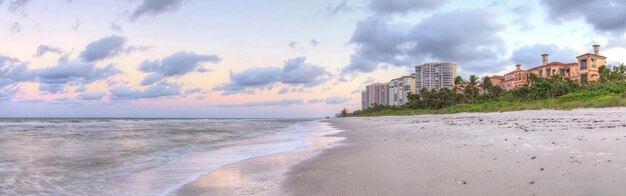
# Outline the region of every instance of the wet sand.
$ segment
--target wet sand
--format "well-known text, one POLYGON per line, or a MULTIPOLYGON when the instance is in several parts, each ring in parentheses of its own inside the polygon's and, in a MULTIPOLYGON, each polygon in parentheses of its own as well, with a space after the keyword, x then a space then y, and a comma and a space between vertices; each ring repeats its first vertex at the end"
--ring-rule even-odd
POLYGON ((340 131, 327 125, 328 129, 322 131, 309 136, 305 138, 310 146, 282 153, 250 159, 221 167, 221 168, 201 177, 193 182, 184 186, 172 194, 177 195, 209 195, 213 196, 250 195, 265 195, 272 196, 285 194, 281 188, 281 183, 284 181, 289 168, 305 160, 310 159, 318 155, 324 150, 340 145, 339 143, 343 138, 332 136, 340 131))
POLYGON ((282 185, 282 194, 295 195, 622 195, 626 194, 626 108, 584 109, 570 111, 528 111, 478 114, 428 115, 400 117, 349 118, 332 120, 332 125, 348 131, 338 134, 346 138, 341 146, 327 150, 320 155, 292 167, 282 185))

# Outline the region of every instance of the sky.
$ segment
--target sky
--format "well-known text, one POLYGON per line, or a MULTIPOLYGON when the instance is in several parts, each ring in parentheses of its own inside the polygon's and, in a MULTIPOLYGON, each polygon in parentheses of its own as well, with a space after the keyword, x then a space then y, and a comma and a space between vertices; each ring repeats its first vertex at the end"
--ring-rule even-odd
POLYGON ((0 117, 135 117, 218 118, 303 118, 332 116, 343 108, 354 110, 360 108, 360 93, 369 82, 384 82, 412 73, 415 65, 429 62, 450 61, 458 64, 458 74, 466 78, 472 74, 480 76, 506 73, 520 64, 527 69, 541 64, 541 54, 550 53, 550 61, 575 62, 577 55, 592 52, 592 44, 602 44, 601 54, 607 57, 610 65, 626 61, 626 1, 620 0, 347 0, 271 0, 261 1, 237 0, 0 0, 0 117))

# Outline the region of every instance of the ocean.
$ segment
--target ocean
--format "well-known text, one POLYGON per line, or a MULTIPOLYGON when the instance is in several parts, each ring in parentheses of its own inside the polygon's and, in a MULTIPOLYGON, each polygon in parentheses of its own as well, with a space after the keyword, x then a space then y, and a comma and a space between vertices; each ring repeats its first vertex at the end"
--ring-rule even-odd
POLYGON ((304 138, 320 131, 333 129, 321 120, 310 119, 73 119, 0 119, 0 195, 95 195, 169 195, 181 187, 225 165, 248 159, 292 150, 309 145, 304 138))

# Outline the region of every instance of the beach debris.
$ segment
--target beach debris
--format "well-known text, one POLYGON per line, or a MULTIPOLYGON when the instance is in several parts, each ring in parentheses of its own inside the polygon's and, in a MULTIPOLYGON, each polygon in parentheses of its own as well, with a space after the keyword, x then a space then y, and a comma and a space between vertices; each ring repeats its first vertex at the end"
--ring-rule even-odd
POLYGON ((544 168, 541 168, 540 171, 544 171, 544 168))
POLYGON ((532 156, 534 157, 531 157, 531 161, 532 160, 536 159, 536 156, 532 156))
POLYGON ((533 181, 531 181, 530 184, 535 184, 535 182, 533 181))

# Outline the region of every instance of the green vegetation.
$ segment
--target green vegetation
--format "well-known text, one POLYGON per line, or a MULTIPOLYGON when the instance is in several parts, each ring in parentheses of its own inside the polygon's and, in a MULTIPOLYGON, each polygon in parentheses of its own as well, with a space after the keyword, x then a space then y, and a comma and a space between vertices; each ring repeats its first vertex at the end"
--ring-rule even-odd
POLYGON ((589 82, 583 81, 582 85, 575 81, 557 75, 550 78, 541 78, 533 74, 529 75, 529 86, 507 91, 498 86, 494 86, 489 77, 484 77, 480 82, 477 76, 470 76, 469 82, 463 82, 462 78, 458 77, 454 80, 456 86, 463 89, 462 94, 450 89, 442 89, 430 91, 422 89, 419 94, 409 94, 409 101, 405 106, 397 107, 375 105, 365 110, 357 110, 344 116, 378 116, 432 114, 445 114, 467 112, 496 112, 550 109, 566 110, 580 108, 593 108, 626 106, 626 65, 621 64, 616 66, 609 67, 603 66, 599 68, 600 76, 598 82, 589 82))

